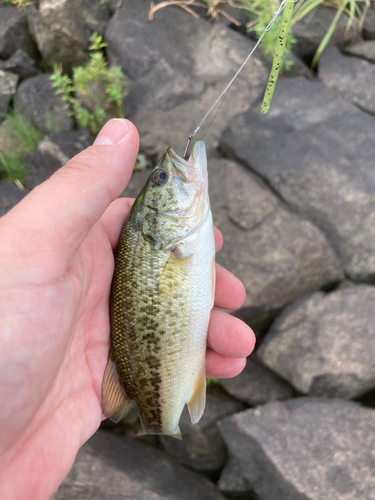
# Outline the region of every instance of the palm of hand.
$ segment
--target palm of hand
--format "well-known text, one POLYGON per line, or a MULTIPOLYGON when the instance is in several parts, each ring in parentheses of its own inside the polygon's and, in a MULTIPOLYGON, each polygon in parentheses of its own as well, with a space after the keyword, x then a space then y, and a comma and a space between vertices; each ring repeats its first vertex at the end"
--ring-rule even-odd
POLYGON ((18 294, 21 302, 17 301, 16 321, 12 325, 12 341, 16 362, 13 370, 8 375, 10 384, 3 384, 3 395, 10 404, 6 411, 14 416, 8 426, 2 426, 0 433, 1 452, 7 449, 2 458, 2 466, 14 458, 14 466, 28 459, 28 455, 38 441, 46 439, 43 446, 45 454, 42 458, 40 466, 50 459, 49 454, 58 452, 63 467, 59 475, 60 482, 68 471, 77 449, 93 434, 99 425, 102 417, 100 402, 101 382, 108 352, 109 338, 108 299, 114 263, 110 241, 99 221, 91 230, 74 257, 61 268, 61 261, 54 258, 54 252, 47 263, 46 255, 27 258, 26 266, 39 276, 39 280, 32 279, 20 289, 17 285, 7 292, 8 298, 18 294), (23 335, 25 331, 29 332, 25 343, 23 335), (14 399, 13 394, 23 395, 14 399), (16 440, 22 432, 22 440, 16 440))

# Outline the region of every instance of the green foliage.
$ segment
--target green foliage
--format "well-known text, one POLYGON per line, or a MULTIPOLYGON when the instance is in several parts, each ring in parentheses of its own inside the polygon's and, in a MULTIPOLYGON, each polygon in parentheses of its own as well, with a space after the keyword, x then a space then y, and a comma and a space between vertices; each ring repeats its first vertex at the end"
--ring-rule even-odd
POLYGON ((354 20, 359 23, 360 28, 362 28, 367 12, 369 4, 369 1, 361 2, 358 0, 301 0, 297 5, 295 10, 293 22, 297 22, 311 12, 311 11, 324 2, 324 6, 331 7, 337 9, 337 12, 330 26, 322 40, 314 56, 311 67, 315 68, 320 57, 327 45, 335 30, 338 21, 342 14, 346 13, 349 17, 347 25, 347 30, 349 30, 354 20))
POLYGON ((23 162, 20 160, 10 155, 0 153, 0 182, 14 182, 19 187, 23 187, 24 182, 25 180, 26 172, 23 166, 23 162))
POLYGON ((35 128, 31 124, 21 117, 19 113, 15 111, 11 111, 5 116, 5 120, 7 120, 11 127, 11 134, 15 137, 19 139, 31 152, 35 149, 39 141, 42 139, 43 135, 35 128))
POLYGON ((107 120, 113 117, 123 117, 122 99, 126 92, 126 78, 119 67, 109 68, 102 51, 106 44, 102 41, 102 37, 95 32, 90 38, 91 44, 89 48, 92 52, 86 65, 73 68, 73 77, 62 73, 61 67, 55 65, 53 75, 51 76, 52 86, 57 88, 56 94, 61 94, 63 99, 68 105, 80 128, 90 128, 92 133, 96 134, 107 120))
POLYGON ((34 2, 34 0, 4 0, 5 7, 6 6, 15 6, 19 8, 19 9, 23 9, 29 5, 33 4, 34 2))
POLYGON ((218 379, 208 378, 206 380, 206 385, 208 386, 212 385, 216 385, 219 384, 219 380, 218 379))
MULTIPOLYGON (((246 27, 249 32, 254 32, 258 39, 262 33, 272 20, 275 13, 279 7, 279 2, 275 2, 274 0, 241 0, 242 7, 245 11, 247 16, 250 20, 246 27)), ((281 14, 275 21, 270 29, 265 34, 261 42, 264 48, 265 53, 268 54, 273 53, 278 44, 278 35, 280 30, 282 19, 281 14)), ((296 41, 291 30, 289 30, 285 45, 284 54, 290 54, 293 45, 296 41)), ((283 68, 289 69, 293 63, 291 60, 285 61, 283 59, 283 68)))
POLYGON ((5 117, 4 122, 9 124, 9 139, 15 138, 19 147, 15 147, 14 152, 0 153, 0 182, 15 182, 20 188, 25 180, 26 171, 23 167, 24 158, 35 149, 38 143, 43 137, 41 133, 25 120, 15 111, 10 111, 5 117))

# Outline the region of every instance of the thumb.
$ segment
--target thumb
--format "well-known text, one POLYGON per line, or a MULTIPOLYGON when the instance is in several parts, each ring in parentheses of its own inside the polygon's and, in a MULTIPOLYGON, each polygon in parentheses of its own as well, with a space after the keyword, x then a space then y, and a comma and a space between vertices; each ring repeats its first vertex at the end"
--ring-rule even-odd
POLYGON ((110 203, 120 195, 129 181, 137 155, 139 146, 139 137, 136 128, 130 121, 122 119, 113 119, 108 122, 99 133, 93 145, 76 156, 60 169, 49 179, 37 187, 2 219, 2 223, 8 220, 14 236, 22 234, 22 243, 20 248, 18 239, 18 247, 22 252, 22 247, 28 255, 52 252, 69 260, 75 253, 92 226, 98 221, 110 203))

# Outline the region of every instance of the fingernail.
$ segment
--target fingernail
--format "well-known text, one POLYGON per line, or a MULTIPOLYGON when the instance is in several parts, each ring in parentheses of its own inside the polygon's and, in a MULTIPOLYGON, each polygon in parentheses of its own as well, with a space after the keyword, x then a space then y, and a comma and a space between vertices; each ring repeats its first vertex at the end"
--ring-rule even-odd
POLYGON ((124 119, 112 119, 106 123, 99 133, 94 142, 94 145, 111 145, 115 144, 121 140, 127 133, 129 129, 128 121, 124 119))

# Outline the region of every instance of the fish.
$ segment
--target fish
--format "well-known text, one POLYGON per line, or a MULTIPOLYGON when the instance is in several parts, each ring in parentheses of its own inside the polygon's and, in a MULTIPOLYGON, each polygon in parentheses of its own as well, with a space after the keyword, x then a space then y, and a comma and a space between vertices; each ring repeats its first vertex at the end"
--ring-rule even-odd
POLYGON ((183 408, 187 403, 192 423, 198 423, 204 411, 206 398, 206 373, 205 362, 207 333, 215 292, 215 246, 212 217, 209 199, 206 149, 203 141, 197 141, 188 162, 169 148, 155 166, 132 208, 123 228, 115 261, 115 268, 110 297, 111 345, 102 385, 102 408, 104 415, 118 423, 133 400, 136 404, 142 427, 141 434, 163 434, 181 439, 179 423, 183 408))

